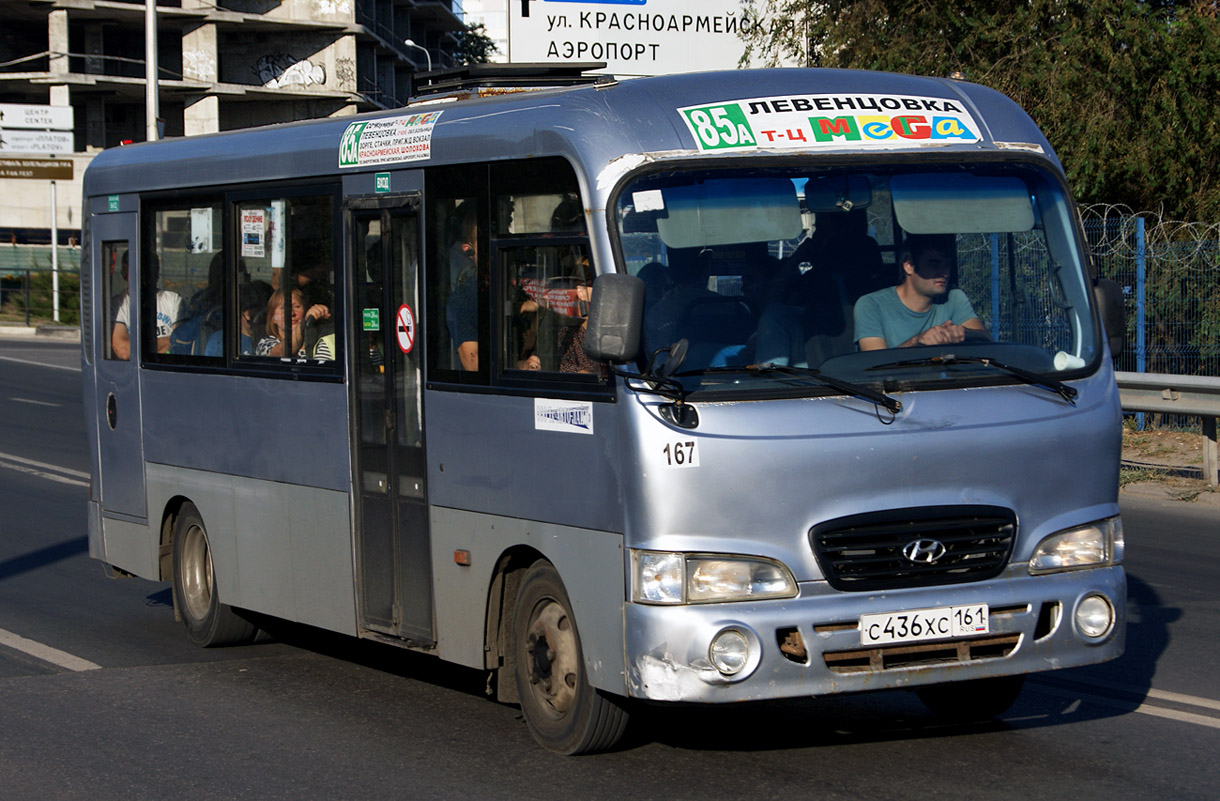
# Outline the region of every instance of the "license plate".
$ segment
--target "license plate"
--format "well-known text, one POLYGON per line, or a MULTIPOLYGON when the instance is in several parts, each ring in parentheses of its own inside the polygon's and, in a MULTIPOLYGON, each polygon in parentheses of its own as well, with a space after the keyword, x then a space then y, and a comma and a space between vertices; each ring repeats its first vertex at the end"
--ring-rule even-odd
POLYGON ((862 645, 878 645, 955 638, 989 633, 988 607, 985 603, 966 606, 955 606, 887 613, 861 615, 859 622, 862 645))

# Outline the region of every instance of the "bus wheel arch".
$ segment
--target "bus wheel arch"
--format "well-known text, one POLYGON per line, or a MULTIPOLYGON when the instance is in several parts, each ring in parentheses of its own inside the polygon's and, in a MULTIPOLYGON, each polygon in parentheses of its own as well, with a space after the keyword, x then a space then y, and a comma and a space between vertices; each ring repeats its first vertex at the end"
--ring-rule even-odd
POLYGON ((493 680, 489 685, 498 701, 511 704, 519 703, 515 679, 515 662, 511 636, 511 628, 516 600, 522 578, 531 565, 545 557, 538 551, 527 546, 519 546, 503 552, 497 561, 488 593, 486 618, 484 652, 486 656, 485 667, 494 672, 493 680))
POLYGON ((242 617, 231 607, 221 601, 217 592, 207 531, 202 517, 193 503, 184 500, 173 517, 170 548, 172 565, 171 576, 175 614, 182 620, 191 643, 201 647, 211 647, 251 643, 259 635, 258 628, 242 617))

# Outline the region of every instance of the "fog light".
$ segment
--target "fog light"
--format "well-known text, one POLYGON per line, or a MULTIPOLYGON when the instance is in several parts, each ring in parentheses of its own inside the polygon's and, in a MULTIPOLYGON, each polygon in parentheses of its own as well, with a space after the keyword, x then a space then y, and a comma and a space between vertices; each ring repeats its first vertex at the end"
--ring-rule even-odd
POLYGON ((709 657, 712 663, 718 671, 725 675, 735 675, 745 667, 749 659, 749 642, 740 631, 729 629, 719 633, 713 640, 709 649, 709 657))
POLYGON ((1075 615, 1077 627, 1081 633, 1090 638, 1096 639, 1103 636, 1109 632, 1114 622, 1114 614, 1112 606, 1105 598, 1099 595, 1090 595, 1083 599, 1077 607, 1075 615))

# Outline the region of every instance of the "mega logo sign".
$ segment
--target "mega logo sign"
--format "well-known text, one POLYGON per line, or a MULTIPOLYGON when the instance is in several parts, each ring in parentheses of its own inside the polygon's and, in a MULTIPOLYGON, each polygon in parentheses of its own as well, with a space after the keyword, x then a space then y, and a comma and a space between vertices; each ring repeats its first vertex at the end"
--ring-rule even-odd
POLYGON ((900 147, 926 143, 973 143, 981 140, 979 128, 968 112, 952 99, 878 94, 854 94, 850 95, 818 95, 760 98, 687 107, 679 109, 700 150, 771 149, 857 146, 868 147, 900 147))

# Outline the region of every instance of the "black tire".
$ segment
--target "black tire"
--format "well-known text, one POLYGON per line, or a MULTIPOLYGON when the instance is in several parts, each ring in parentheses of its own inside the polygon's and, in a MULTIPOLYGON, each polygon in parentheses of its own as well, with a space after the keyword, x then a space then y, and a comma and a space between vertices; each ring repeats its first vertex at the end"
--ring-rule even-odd
POLYGON ((568 596, 557 572, 549 562, 538 561, 528 570, 519 589, 512 622, 516 685, 524 717, 535 740, 545 748, 567 755, 604 751, 616 745, 626 730, 628 718, 624 700, 593 688, 588 682, 578 632, 568 596))
POLYGON ((1007 711, 1015 702, 1021 691, 1025 680, 1025 675, 997 677, 923 687, 915 691, 923 704, 937 717, 950 722, 961 723, 983 721, 997 717, 1007 711))
POLYGON ((259 635, 258 628, 238 615, 231 607, 219 601, 210 552, 210 545, 202 519, 194 505, 187 502, 181 509, 174 524, 173 537, 173 588, 175 608, 185 625, 190 642, 201 647, 213 647, 251 643, 259 635))

